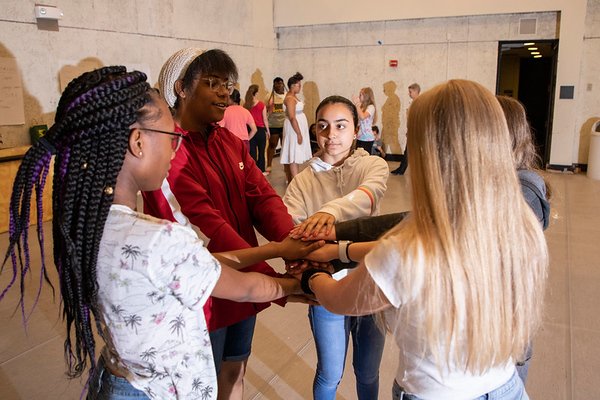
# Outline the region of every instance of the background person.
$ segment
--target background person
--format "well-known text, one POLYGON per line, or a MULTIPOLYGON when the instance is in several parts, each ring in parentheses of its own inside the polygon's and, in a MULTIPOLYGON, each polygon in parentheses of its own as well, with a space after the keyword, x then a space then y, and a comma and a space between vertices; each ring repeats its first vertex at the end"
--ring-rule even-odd
POLYGON ((257 131, 257 127, 253 118, 250 112, 240 105, 240 94, 237 89, 233 89, 229 99, 227 108, 225 110, 223 119, 217 123, 227 129, 244 142, 249 152, 250 150, 250 141, 257 131))
MULTIPOLYGON (((398 168, 390 172, 395 175, 404 175, 405 171, 408 166, 408 146, 406 146, 403 155, 401 163, 398 168)), ((421 89, 419 84, 415 83, 408 86, 408 94, 410 99, 409 106, 419 96, 421 89)), ((408 114, 408 108, 407 110, 407 116, 408 114)))
POLYGON ((270 134, 267 151, 267 162, 266 171, 271 171, 273 158, 279 141, 283 134, 283 127, 285 119, 284 101, 285 97, 285 85, 283 80, 280 76, 273 79, 273 87, 266 101, 267 106, 268 122, 270 134))
POLYGON ((264 173, 265 171, 265 151, 267 141, 270 135, 265 104, 261 101, 259 101, 257 96, 259 89, 258 85, 253 84, 249 86, 245 96, 244 108, 248 110, 252 116, 257 128, 257 133, 250 138, 250 153, 260 170, 264 173))
POLYGON ((373 125, 372 128, 373 133, 375 138, 371 152, 372 155, 377 155, 383 158, 385 158, 385 152, 383 148, 383 144, 380 132, 379 133, 379 128, 375 125, 373 125))
POLYGON ((357 147, 363 148, 367 153, 371 154, 371 150, 375 139, 372 129, 372 125, 376 122, 376 110, 373 91, 370 87, 365 87, 360 90, 359 95, 353 98, 353 101, 357 108, 360 121, 360 128, 357 140, 357 147))
POLYGON ((286 170, 286 176, 288 184, 298 174, 300 165, 312 157, 309 135, 307 118, 303 111, 304 107, 304 103, 298 99, 298 95, 301 91, 303 75, 298 72, 288 79, 288 86, 289 90, 286 95, 284 100, 284 104, 286 112, 286 119, 284 123, 282 147, 281 152, 281 164, 289 166, 286 170))

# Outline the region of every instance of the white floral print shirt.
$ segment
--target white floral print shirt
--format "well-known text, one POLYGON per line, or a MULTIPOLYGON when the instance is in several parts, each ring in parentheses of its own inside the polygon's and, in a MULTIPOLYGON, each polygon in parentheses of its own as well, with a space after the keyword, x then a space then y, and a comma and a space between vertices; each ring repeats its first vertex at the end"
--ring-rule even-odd
POLYGON ((101 316, 102 335, 107 345, 103 350, 104 359, 111 369, 127 377, 130 383, 153 399, 217 399, 216 376, 210 340, 202 307, 210 295, 220 275, 221 267, 190 228, 135 212, 126 206, 113 205, 110 210, 99 249, 97 269, 98 294, 97 301, 101 316))

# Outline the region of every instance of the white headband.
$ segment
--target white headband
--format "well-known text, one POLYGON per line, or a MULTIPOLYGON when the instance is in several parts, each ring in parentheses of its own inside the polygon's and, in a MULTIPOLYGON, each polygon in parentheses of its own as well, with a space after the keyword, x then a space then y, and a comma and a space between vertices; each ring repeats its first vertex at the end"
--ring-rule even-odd
POLYGON ((204 52, 203 50, 196 48, 184 48, 173 54, 165 63, 161 69, 158 82, 160 92, 170 107, 174 107, 177 99, 177 94, 175 91, 175 81, 183 79, 183 78, 191 62, 204 52))

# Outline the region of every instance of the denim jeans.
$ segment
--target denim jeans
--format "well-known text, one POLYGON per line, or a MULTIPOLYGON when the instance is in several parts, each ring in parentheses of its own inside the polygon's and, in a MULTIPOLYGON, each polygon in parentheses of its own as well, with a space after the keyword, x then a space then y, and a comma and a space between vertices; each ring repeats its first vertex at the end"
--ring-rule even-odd
MULTIPOLYGON (((486 394, 478 397, 473 400, 530 400, 526 392, 523 383, 516 371, 511 378, 506 383, 486 394)), ((420 398, 414 395, 406 393, 402 387, 395 381, 392 390, 392 400, 420 400, 420 398)))
POLYGON ((220 328, 212 332, 209 332, 215 365, 216 372, 219 373, 222 361, 230 361, 234 362, 247 360, 251 353, 251 348, 256 320, 256 316, 252 316, 247 319, 226 327, 220 328))
POLYGON ((516 365, 517 372, 519 376, 523 382, 524 385, 526 385, 528 374, 528 370, 530 363, 532 355, 532 344, 530 343, 525 353, 523 361, 518 362, 516 365))
POLYGON ((105 367, 103 358, 101 356, 97 364, 95 373, 90 380, 87 396, 87 400, 140 400, 149 398, 144 392, 137 389, 124 378, 118 377, 111 374, 105 367))
POLYGON ((374 400, 378 398, 379 384, 379 366, 381 361, 385 340, 385 336, 378 328, 372 315, 360 317, 350 317, 331 313, 321 306, 309 306, 309 318, 315 341, 318 361, 316 373, 313 385, 313 395, 315 400, 335 400, 336 391, 343 374, 350 333, 352 333, 353 349, 353 365, 356 378, 358 400, 374 400))

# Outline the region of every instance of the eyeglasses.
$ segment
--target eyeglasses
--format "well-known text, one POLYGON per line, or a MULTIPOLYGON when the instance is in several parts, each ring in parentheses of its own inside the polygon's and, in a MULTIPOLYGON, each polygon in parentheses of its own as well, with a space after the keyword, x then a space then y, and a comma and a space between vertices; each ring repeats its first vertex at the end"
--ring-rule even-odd
POLYGON ((222 79, 214 77, 207 77, 205 78, 200 78, 203 80, 207 82, 208 82, 209 87, 213 92, 218 93, 220 89, 220 88, 224 88, 230 95, 232 94, 234 89, 235 89, 235 83, 233 82, 227 81, 223 81, 222 79))
POLYGON ((181 145, 184 136, 182 133, 172 132, 154 129, 146 128, 143 127, 138 129, 148 131, 155 132, 165 134, 172 136, 171 145, 173 152, 177 152, 181 145))

